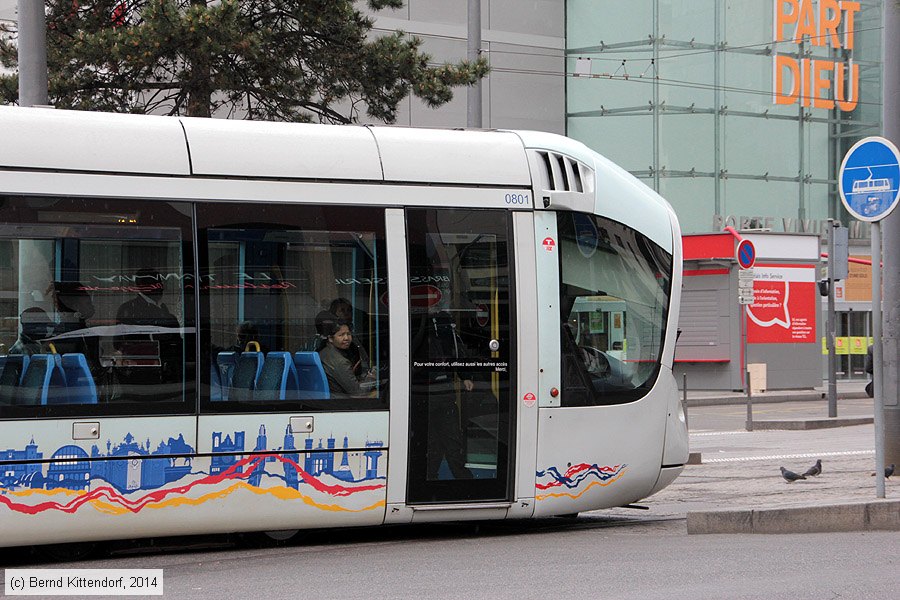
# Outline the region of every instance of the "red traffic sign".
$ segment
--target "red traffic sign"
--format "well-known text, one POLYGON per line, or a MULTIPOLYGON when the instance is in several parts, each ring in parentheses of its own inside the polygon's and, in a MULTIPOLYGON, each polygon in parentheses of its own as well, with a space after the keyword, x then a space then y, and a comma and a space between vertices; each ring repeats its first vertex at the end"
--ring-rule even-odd
POLYGON ((415 285, 410 287, 410 306, 416 308, 429 308, 439 303, 442 298, 442 293, 440 289, 434 286, 425 284, 415 285))
POLYGON ((743 269, 748 269, 753 268, 756 258, 756 254, 755 247, 751 241, 744 239, 738 245, 736 249, 736 258, 740 267, 743 269))
POLYGON ((475 306, 476 310, 476 321, 479 327, 484 327, 488 324, 490 315, 489 311, 487 306, 483 304, 479 304, 475 306))

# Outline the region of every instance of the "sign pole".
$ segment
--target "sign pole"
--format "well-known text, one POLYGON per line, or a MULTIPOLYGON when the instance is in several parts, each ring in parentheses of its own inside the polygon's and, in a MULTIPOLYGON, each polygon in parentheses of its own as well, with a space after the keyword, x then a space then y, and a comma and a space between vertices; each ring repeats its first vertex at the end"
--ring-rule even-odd
POLYGON ((828 286, 827 307, 826 328, 828 355, 828 385, 827 389, 828 401, 828 418, 837 418, 837 394, 836 371, 837 361, 835 343, 836 330, 835 299, 835 263, 836 259, 835 244, 834 219, 828 219, 827 238, 828 251, 827 276, 828 286))
MULTIPOLYGON (((896 318, 890 316, 900 314, 900 242, 900 216, 894 215, 885 220, 882 231, 884 263, 883 278, 883 314, 887 315, 887 322, 883 324, 884 390, 885 464, 900 463, 900 330, 896 318)), ((882 62, 883 101, 882 108, 883 134, 885 138, 900 141, 900 62, 893 58, 889 58, 887 62, 882 62)), ((882 57, 894 57, 900 56, 900 2, 883 2, 884 21, 882 57)))
POLYGON ((876 498, 885 498, 885 467, 884 446, 885 440, 882 355, 883 355, 882 332, 881 263, 882 259, 881 228, 880 221, 874 221, 871 228, 872 278, 872 313, 874 338, 873 353, 875 460, 876 492, 876 498))
POLYGON ((900 150, 890 141, 882 137, 872 136, 858 141, 848 151, 841 164, 838 187, 843 205, 850 214, 859 220, 871 222, 872 266, 872 314, 874 339, 873 350, 873 368, 876 487, 876 497, 885 498, 885 443, 884 348, 882 314, 882 239, 880 222, 892 213, 900 201, 900 150))
MULTIPOLYGON (((746 420, 745 427, 746 431, 751 432, 753 431, 753 419, 752 398, 751 375, 748 367, 744 374, 744 381, 745 383, 747 400, 746 405, 746 420)), ((745 346, 746 348, 746 341, 745 346)))
POLYGON ((749 327, 747 307, 755 302, 755 294, 753 286, 754 268, 756 257, 756 252, 754 244, 750 240, 744 239, 738 243, 736 250, 736 258, 740 268, 738 274, 738 291, 740 311, 740 318, 742 337, 741 343, 743 356, 742 373, 743 386, 747 395, 747 408, 746 431, 753 431, 752 396, 752 385, 749 367, 749 358, 748 331, 749 327))

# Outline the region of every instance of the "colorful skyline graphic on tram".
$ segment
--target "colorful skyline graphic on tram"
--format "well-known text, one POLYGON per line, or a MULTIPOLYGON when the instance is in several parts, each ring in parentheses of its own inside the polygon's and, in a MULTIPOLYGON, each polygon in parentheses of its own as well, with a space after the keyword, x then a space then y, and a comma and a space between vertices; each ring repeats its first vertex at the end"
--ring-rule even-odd
POLYGON ((312 437, 305 438, 303 451, 296 449, 294 435, 287 427, 281 448, 269 449, 265 426, 260 426, 253 454, 245 455, 245 432, 213 432, 212 437, 214 456, 208 457, 184 456, 194 452, 181 435, 160 443, 152 451, 150 439, 140 445, 130 433, 117 446, 107 441, 105 454, 94 444, 90 454, 76 445, 63 446, 53 453, 49 462, 40 462, 44 456, 33 438, 22 450, 8 449, 0 454, 5 461, 24 461, 2 466, 0 473, 0 504, 15 512, 35 514, 49 510, 73 513, 85 505, 108 514, 136 513, 146 508, 201 504, 244 490, 285 500, 296 499, 321 510, 358 512, 377 508, 384 505, 383 495, 348 504, 336 500, 383 489, 385 476, 380 472, 383 442, 367 441, 364 450, 350 450, 348 437, 344 437, 342 447, 337 447, 335 437, 319 438, 316 448, 312 437), (194 470, 193 462, 208 462, 209 470, 194 470), (63 496, 61 501, 46 499, 63 496), (162 458, 149 458, 155 455, 166 455, 162 458))
POLYGON ((558 467, 552 466, 544 470, 536 472, 537 481, 535 498, 539 501, 544 499, 566 497, 577 499, 591 489, 597 486, 609 486, 621 478, 627 470, 627 464, 600 466, 596 464, 581 463, 567 467, 562 474, 558 467))

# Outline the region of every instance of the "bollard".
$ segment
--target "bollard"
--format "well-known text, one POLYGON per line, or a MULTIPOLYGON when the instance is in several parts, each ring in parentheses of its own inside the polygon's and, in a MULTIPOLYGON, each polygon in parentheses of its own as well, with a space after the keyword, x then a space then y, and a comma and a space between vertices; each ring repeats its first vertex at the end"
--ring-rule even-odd
POLYGON ((746 429, 748 431, 753 431, 752 397, 752 392, 750 382, 751 382, 749 369, 746 373, 747 406, 746 429))

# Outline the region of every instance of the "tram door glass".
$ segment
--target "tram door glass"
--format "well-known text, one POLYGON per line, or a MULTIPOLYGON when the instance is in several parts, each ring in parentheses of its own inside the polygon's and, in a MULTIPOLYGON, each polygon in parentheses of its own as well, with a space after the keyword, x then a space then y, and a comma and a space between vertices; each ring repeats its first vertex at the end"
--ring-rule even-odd
POLYGON ((409 264, 411 389, 410 394, 410 465, 408 497, 412 503, 503 499, 507 498, 510 449, 510 405, 511 357, 515 355, 511 333, 512 312, 510 299, 509 216, 506 211, 479 211, 408 209, 407 214, 409 264))

